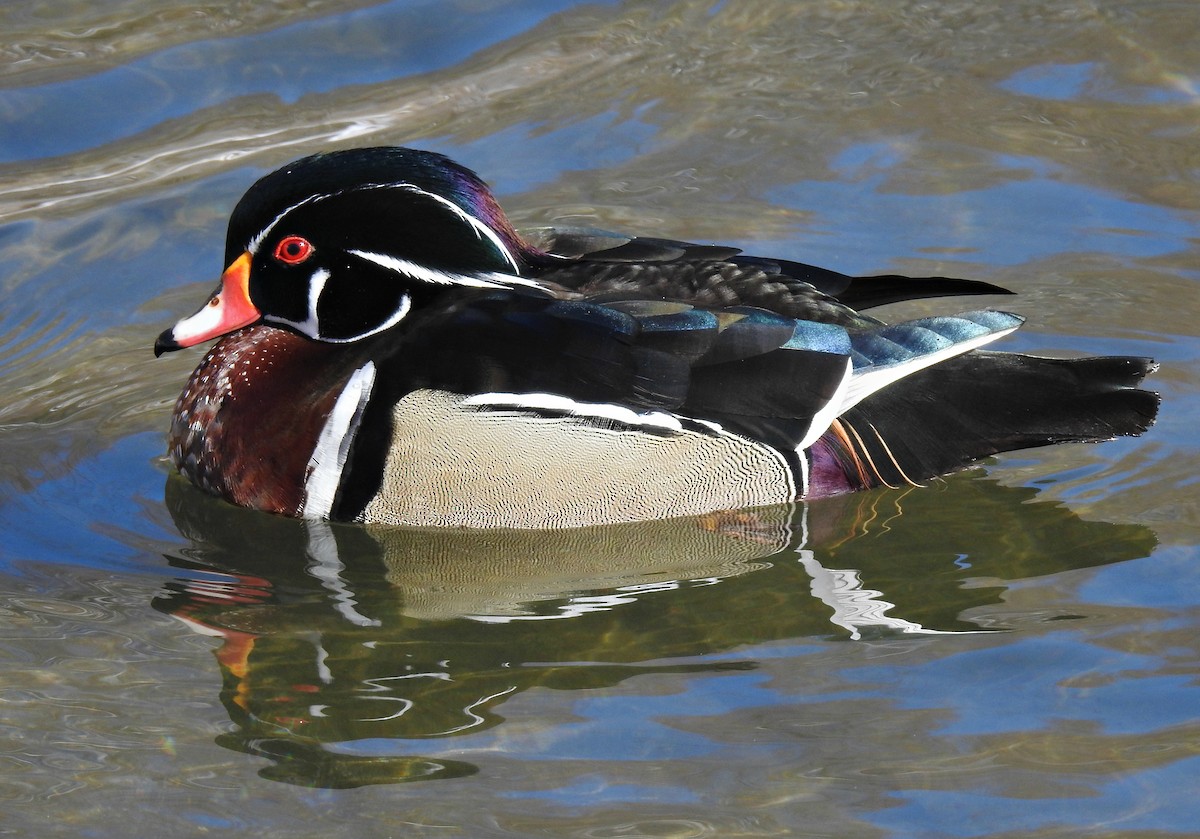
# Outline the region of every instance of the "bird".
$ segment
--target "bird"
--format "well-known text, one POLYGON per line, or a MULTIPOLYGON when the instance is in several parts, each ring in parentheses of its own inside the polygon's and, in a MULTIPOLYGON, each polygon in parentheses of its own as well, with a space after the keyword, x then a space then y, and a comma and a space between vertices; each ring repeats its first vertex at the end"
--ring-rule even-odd
POLYGON ((748 255, 737 248, 579 228, 518 233, 482 178, 440 153, 401 147, 371 147, 317 153, 292 162, 254 182, 231 212, 220 284, 204 305, 157 336, 155 356, 214 340, 175 403, 168 439, 169 459, 186 480, 231 504, 304 519, 425 527, 557 529, 726 513, 873 488, 923 486, 995 454, 1063 442, 1094 442, 1143 433, 1154 421, 1160 396, 1139 386, 1156 367, 1152 359, 1126 356, 1050 358, 984 348, 1020 327, 1022 316, 990 307, 888 323, 868 311, 904 300, 1012 293, 982 280, 888 275, 856 277, 794 261, 748 255))

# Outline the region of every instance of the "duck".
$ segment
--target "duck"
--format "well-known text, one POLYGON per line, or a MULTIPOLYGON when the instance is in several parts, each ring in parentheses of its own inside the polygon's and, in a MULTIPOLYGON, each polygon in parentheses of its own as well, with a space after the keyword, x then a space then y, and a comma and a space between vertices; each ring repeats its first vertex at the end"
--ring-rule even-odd
POLYGON ((946 277, 853 276, 793 261, 752 256, 732 247, 569 227, 519 234, 482 178, 444 155, 398 146, 321 152, 292 162, 254 182, 231 212, 220 284, 199 310, 160 333, 155 356, 212 341, 175 404, 168 436, 169 461, 195 487, 235 505, 305 519, 422 527, 556 529, 723 514, 880 487, 919 487, 999 453, 1065 442, 1094 442, 1142 434, 1154 421, 1160 397, 1140 384, 1157 365, 1141 357, 1050 358, 984 349, 1022 326, 1021 315, 989 307, 887 323, 869 310, 906 300, 1012 293, 987 282, 946 277))

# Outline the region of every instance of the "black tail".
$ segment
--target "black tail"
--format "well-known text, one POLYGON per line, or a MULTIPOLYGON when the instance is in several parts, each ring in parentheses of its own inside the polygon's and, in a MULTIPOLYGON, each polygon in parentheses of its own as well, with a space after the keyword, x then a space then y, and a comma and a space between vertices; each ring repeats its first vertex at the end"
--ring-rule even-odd
POLYGON ((975 351, 904 378, 899 386, 886 387, 841 416, 843 454, 865 486, 913 483, 960 469, 975 461, 997 453, 1065 442, 1092 442, 1142 434, 1154 421, 1160 401, 1158 393, 1137 388, 1142 379, 1158 366, 1150 359, 1130 357, 1097 357, 1073 359, 1052 359, 1018 354, 975 351))

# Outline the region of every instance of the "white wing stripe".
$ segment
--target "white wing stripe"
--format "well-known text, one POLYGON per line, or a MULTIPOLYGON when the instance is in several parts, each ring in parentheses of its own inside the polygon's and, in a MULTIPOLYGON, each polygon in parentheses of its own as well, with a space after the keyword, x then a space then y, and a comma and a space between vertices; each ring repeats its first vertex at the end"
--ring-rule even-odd
POLYGON ((893 383, 918 371, 985 345, 1015 331, 1021 324, 1016 324, 1010 328, 987 333, 972 339, 962 341, 907 361, 875 367, 868 367, 853 376, 842 398, 836 414, 840 415, 872 394, 893 383))
POLYGON ((796 448, 797 455, 803 460, 804 456, 803 452, 817 440, 830 426, 835 418, 844 410, 842 406, 852 382, 852 359, 846 358, 846 370, 842 380, 833 395, 825 405, 817 411, 813 417, 807 432, 796 448))

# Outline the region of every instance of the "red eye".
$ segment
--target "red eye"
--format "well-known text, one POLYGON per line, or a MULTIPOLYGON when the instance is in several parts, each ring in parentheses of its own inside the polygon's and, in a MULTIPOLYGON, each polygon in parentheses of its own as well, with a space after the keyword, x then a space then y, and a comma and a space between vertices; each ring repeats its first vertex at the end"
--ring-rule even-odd
POLYGON ((280 240, 273 253, 275 259, 287 265, 297 265, 308 259, 312 254, 314 249, 311 243, 302 237, 294 235, 289 235, 280 240))

